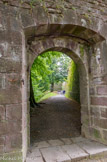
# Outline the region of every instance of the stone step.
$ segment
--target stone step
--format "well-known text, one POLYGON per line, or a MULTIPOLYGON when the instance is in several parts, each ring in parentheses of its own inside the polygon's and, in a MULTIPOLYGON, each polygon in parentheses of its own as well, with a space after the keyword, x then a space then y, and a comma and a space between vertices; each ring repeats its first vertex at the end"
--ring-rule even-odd
MULTIPOLYGON (((40 142, 37 143, 32 146, 29 152, 28 156, 26 160, 26 162, 67 162, 78 161, 85 162, 85 160, 89 161, 89 160, 93 162, 98 162, 95 160, 99 160, 97 161, 100 162, 99 159, 102 158, 106 158, 107 156, 107 146, 104 145, 94 141, 86 139, 87 138, 80 137, 76 137, 78 138, 71 138, 52 140, 40 142)), ((107 162, 107 160, 103 162, 107 162)))

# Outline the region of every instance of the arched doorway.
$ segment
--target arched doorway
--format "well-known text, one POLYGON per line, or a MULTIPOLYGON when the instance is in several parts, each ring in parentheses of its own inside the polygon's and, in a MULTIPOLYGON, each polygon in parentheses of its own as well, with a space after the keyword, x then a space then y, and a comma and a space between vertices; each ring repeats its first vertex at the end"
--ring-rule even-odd
MULTIPOLYGON (((30 48, 34 50, 34 51, 29 51, 29 59, 27 59, 32 61, 30 62, 29 63, 30 68, 34 60, 39 55, 46 51, 57 51, 62 52, 66 54, 74 60, 78 67, 80 79, 80 94, 81 112, 81 119, 83 120, 82 113, 84 113, 86 118, 86 120, 90 121, 89 120, 90 116, 89 103, 89 95, 88 72, 86 67, 88 67, 88 64, 86 58, 86 53, 85 49, 83 52, 84 54, 82 56, 81 51, 81 47, 76 43, 70 39, 55 38, 50 41, 54 43, 54 47, 51 47, 52 44, 49 44, 48 47, 40 46, 44 44, 43 43, 47 44, 49 41, 49 39, 48 39, 41 41, 32 42, 32 45, 31 43, 30 48), (35 55, 35 48, 40 50, 40 49, 42 50, 38 52, 40 53, 36 56, 35 55), (85 113, 86 111, 87 112, 87 117, 85 113), (83 109, 85 108, 85 112, 84 112, 83 109), (68 41, 68 45, 67 43, 68 41), (38 44, 38 48, 37 46, 38 44), (37 44, 34 44, 35 43, 37 44)), ((84 126, 84 122, 82 121, 82 126, 84 126)), ((83 130, 81 133, 82 134, 84 134, 83 130)), ((28 93, 29 95, 29 90, 28 93)), ((89 122, 88 125, 90 124, 89 122)))
MULTIPOLYGON (((35 27, 30 27, 25 30, 26 38, 26 44, 28 51, 27 51, 25 67, 26 65, 28 73, 30 68, 31 67, 34 60, 37 56, 46 51, 52 50, 59 51, 65 53, 73 59, 78 66, 80 77, 80 91, 81 111, 81 117, 82 129, 81 134, 86 137, 89 138, 99 141, 101 139, 96 138, 96 132, 99 133, 99 132, 95 127, 93 124, 92 118, 92 114, 90 104, 91 100, 90 85, 90 77, 91 69, 90 71, 91 63, 91 56, 94 51, 94 48, 97 48, 96 43, 103 40, 103 37, 101 37, 95 33, 95 32, 85 28, 86 27, 81 27, 82 36, 70 35, 71 29, 70 31, 70 26, 72 26, 71 27, 73 31, 73 28, 79 29, 79 26, 71 25, 66 25, 62 25, 62 28, 61 27, 61 25, 51 25, 51 27, 53 26, 51 33, 50 30, 50 26, 44 25, 41 26, 36 28, 37 29, 36 33, 35 32, 35 27), (62 31, 57 33, 56 35, 52 35, 52 31, 54 30, 61 29, 59 28, 63 29, 62 30, 62 31), (42 28, 43 30, 44 31, 39 30, 40 34, 37 31, 42 28), (67 29, 69 26, 69 30, 65 30, 67 26, 67 29), (87 38, 87 34, 88 32, 89 36, 87 38), (69 31, 67 35, 66 34, 67 31, 69 31), (66 32, 64 34, 64 29, 66 32)), ((26 143, 25 139, 26 134, 30 138, 29 133, 25 134, 23 134, 24 140, 22 140, 26 143)), ((29 110, 30 109, 26 110, 27 114, 29 114, 29 110)), ((30 93, 26 91, 26 95, 30 93)), ((29 129, 29 121, 28 123, 28 131, 29 129)), ((26 123, 26 120, 23 120, 24 123, 26 123)), ((28 75, 28 81, 29 79, 29 73, 28 75)), ((29 99, 29 94, 28 97, 29 99)))

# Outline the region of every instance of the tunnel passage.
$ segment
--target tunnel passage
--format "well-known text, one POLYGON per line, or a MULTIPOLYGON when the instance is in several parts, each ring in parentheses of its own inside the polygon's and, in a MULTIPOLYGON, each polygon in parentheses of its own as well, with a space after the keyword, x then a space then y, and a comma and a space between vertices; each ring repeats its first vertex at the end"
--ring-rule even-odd
POLYGON ((71 137, 76 137, 80 135, 81 133, 81 125, 80 102, 79 85, 79 76, 76 65, 72 59, 66 55, 60 52, 54 51, 50 51, 44 53, 40 55, 35 59, 30 71, 30 139, 32 145, 36 142, 41 141, 48 140, 71 137), (50 95, 53 97, 46 99, 46 96, 48 96, 50 95), (59 91, 56 87, 56 84, 58 88, 58 83, 59 85, 59 91), (62 85, 65 84, 65 86, 62 85))
POLYGON ((35 110, 35 111, 31 113, 30 120, 30 131, 31 145, 35 144, 37 142, 50 140, 57 139, 66 138, 77 137, 81 135, 81 120, 80 107, 79 103, 78 103, 73 100, 68 99, 63 96, 65 95, 59 95, 52 97, 42 102, 44 103, 46 103, 41 106, 42 107, 35 110))

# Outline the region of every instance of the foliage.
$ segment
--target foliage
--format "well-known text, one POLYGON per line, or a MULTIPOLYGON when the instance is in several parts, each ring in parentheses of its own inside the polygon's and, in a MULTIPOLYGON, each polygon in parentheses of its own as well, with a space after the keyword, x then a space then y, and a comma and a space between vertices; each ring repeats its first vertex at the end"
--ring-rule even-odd
POLYGON ((65 81, 67 78, 68 71, 68 67, 70 60, 70 58, 60 52, 54 51, 48 51, 50 52, 46 52, 37 57, 34 62, 31 69, 31 78, 34 92, 35 100, 38 101, 39 101, 40 98, 43 97, 44 93, 47 91, 53 91, 54 89, 54 84, 57 83, 65 81))
POLYGON ((71 65, 70 66, 68 75, 67 86, 66 97, 71 98, 77 101, 78 102, 80 102, 80 95, 79 88, 80 90, 79 85, 79 75, 78 71, 77 66, 74 62, 75 61, 71 61, 71 65))
POLYGON ((46 94, 41 98, 39 98, 41 99, 37 101, 40 102, 49 98, 53 96, 56 96, 58 94, 54 92, 51 92, 46 94))

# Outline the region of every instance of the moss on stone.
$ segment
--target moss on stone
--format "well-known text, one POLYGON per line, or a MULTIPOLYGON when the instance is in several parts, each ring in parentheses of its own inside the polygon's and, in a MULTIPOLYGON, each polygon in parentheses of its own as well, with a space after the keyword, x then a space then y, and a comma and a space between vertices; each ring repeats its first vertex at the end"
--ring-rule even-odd
POLYGON ((96 138, 100 138, 100 132, 99 131, 95 129, 94 132, 95 139, 96 138))
POLYGON ((84 55, 84 46, 82 44, 80 47, 80 56, 83 57, 84 55))
POLYGON ((80 95, 79 80, 79 75, 78 71, 77 66, 74 62, 75 61, 72 61, 70 66, 68 75, 67 88, 65 96, 68 98, 71 98, 77 101, 78 102, 80 102, 80 95))

